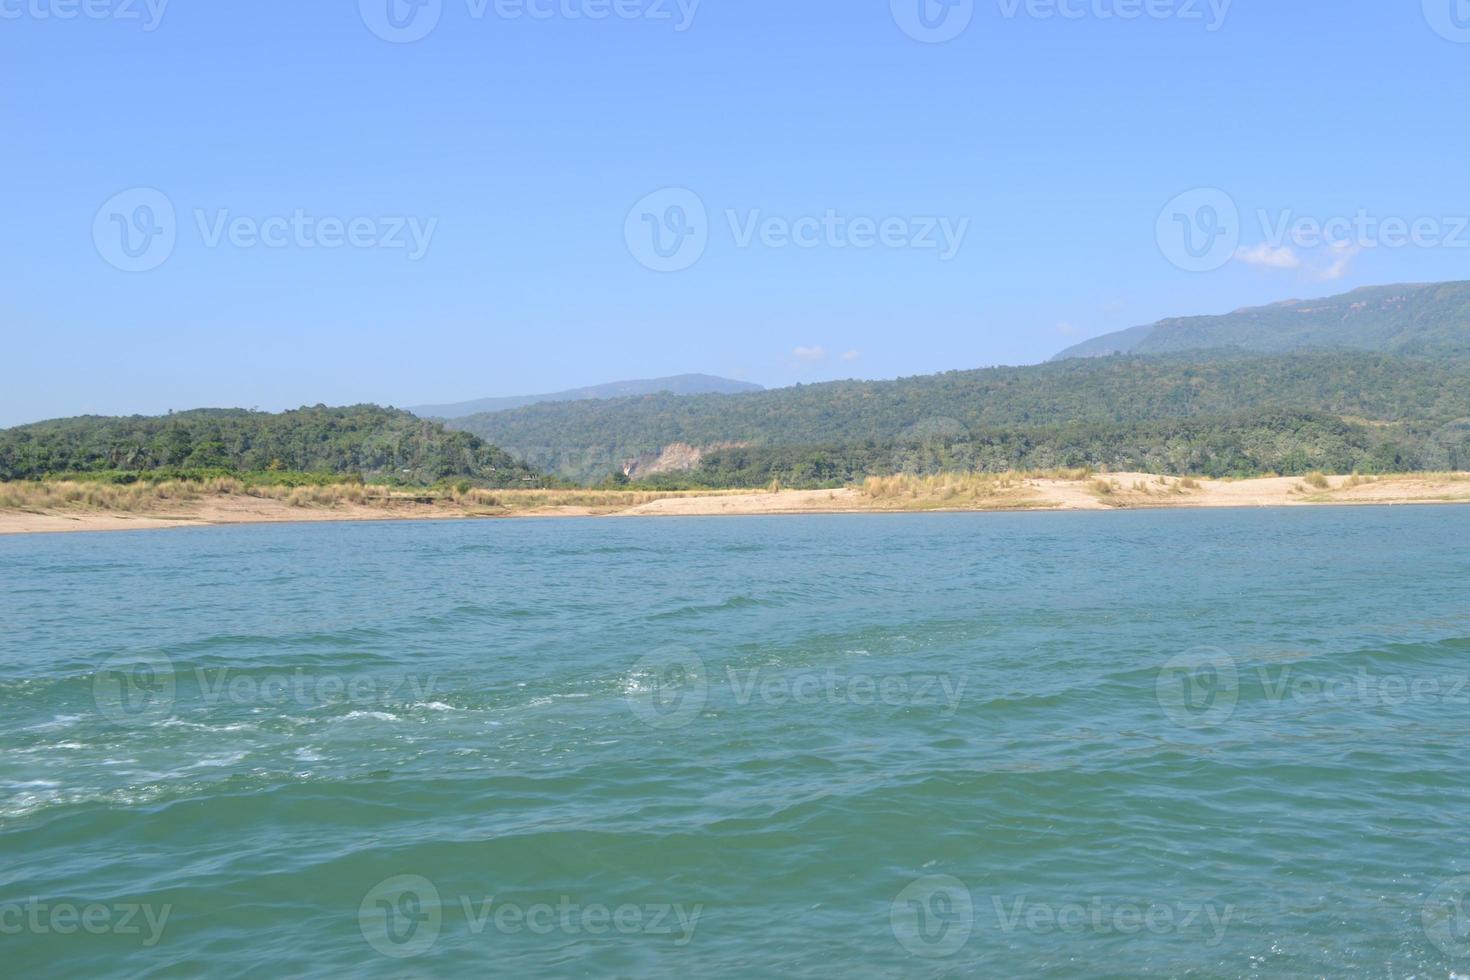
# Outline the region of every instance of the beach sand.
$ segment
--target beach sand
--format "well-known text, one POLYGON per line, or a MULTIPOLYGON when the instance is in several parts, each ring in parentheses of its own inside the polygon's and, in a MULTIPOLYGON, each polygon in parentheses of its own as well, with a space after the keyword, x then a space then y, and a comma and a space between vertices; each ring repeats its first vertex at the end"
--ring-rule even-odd
POLYGON ((1359 482, 1347 477, 1330 477, 1327 487, 1311 486, 1301 478, 1183 481, 1137 473, 1115 473, 1078 479, 1016 478, 979 497, 922 481, 884 496, 873 496, 859 489, 765 491, 667 494, 581 491, 565 493, 568 503, 557 503, 558 491, 509 491, 497 494, 498 506, 441 500, 433 502, 403 498, 367 502, 295 506, 286 501, 235 493, 159 501, 156 507, 127 513, 72 506, 30 511, 0 509, 0 534, 135 530, 238 524, 529 517, 592 517, 715 516, 919 512, 971 512, 1033 510, 1092 510, 1398 504, 1470 503, 1470 474, 1441 474, 1380 477, 1372 482, 1359 482))

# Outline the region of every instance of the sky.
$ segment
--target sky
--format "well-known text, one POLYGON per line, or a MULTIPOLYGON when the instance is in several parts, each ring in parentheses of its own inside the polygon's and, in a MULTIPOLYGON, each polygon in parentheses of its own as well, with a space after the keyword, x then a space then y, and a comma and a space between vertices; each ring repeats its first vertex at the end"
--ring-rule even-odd
POLYGON ((1470 3, 1465 0, 440 0, 0 0, 0 200, 8 233, 0 237, 0 427, 75 414, 151 414, 206 405, 279 410, 314 403, 412 405, 556 390, 623 379, 702 371, 772 386, 1038 362, 1083 339, 1168 316, 1207 313, 1386 282, 1470 279, 1465 82, 1470 75, 1470 3))

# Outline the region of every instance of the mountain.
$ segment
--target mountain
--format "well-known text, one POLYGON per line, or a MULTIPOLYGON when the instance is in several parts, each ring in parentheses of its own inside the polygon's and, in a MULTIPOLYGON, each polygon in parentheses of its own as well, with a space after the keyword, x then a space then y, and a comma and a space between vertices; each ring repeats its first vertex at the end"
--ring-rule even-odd
MULTIPOLYGON (((1444 438, 1457 447, 1470 433, 1455 427, 1470 416, 1470 356, 1416 357, 1357 351, 1307 352, 1282 357, 1227 350, 1168 355, 1073 359, 1033 366, 992 368, 886 381, 842 381, 728 396, 654 396, 593 402, 544 404, 456 420, 449 425, 475 433, 540 469, 587 482, 626 472, 636 477, 672 467, 644 465, 674 455, 686 471, 696 473, 719 460, 746 460, 718 470, 744 484, 761 485, 760 472, 793 484, 839 480, 852 459, 873 467, 1001 467, 1014 463, 1058 465, 1112 464, 1100 450, 1112 441, 1120 454, 1147 455, 1142 443, 1163 438, 1162 431, 1187 419, 1235 432, 1238 439, 1277 442, 1282 417, 1325 416, 1372 430, 1357 434, 1362 466, 1383 468, 1390 457, 1448 468, 1452 456, 1436 455, 1444 438), (1051 446, 1054 452, 969 452, 976 445, 1051 446), (898 448, 946 444, 949 459, 916 457, 898 448), (1256 429, 1239 421, 1242 415, 1276 411, 1256 429), (1378 446, 1401 446, 1384 456, 1372 456, 1378 446), (1434 450, 1414 455, 1432 435, 1434 450)), ((1207 459, 1183 455, 1191 470, 1215 475, 1222 460, 1296 459, 1291 454, 1253 453, 1239 448, 1207 459)))
POLYGON ((1470 281, 1368 287, 1324 299, 1305 301, 1296 300, 1219 315, 1173 318, 1092 339, 1061 352, 1054 360, 1126 354, 1162 354, 1218 348, 1231 348, 1277 354, 1308 350, 1347 349, 1418 355, 1470 352, 1470 281))
POLYGON ((660 379, 624 381, 548 394, 491 398, 466 402, 415 407, 408 410, 418 416, 439 419, 455 419, 477 414, 504 411, 542 403, 602 400, 665 393, 679 396, 701 394, 736 394, 765 390, 758 385, 702 374, 688 374, 660 379))
POLYGON ((518 485, 535 474, 505 453, 468 432, 453 432, 403 411, 367 405, 333 409, 321 405, 275 414, 233 409, 202 409, 155 417, 81 417, 49 421, 0 430, 0 480, 27 479, 71 473, 223 470, 237 472, 289 471, 384 479, 424 485, 445 479, 462 478, 497 486, 518 485))

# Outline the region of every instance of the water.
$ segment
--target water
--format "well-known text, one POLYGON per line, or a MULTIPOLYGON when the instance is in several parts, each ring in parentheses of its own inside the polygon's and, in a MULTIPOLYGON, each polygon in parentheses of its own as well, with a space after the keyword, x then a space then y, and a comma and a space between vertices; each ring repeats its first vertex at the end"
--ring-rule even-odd
POLYGON ((1469 508, 298 525, 0 539, 0 948, 8 975, 725 976, 1222 976, 1442 977, 1470 971, 1467 724, 1470 708, 1469 508))

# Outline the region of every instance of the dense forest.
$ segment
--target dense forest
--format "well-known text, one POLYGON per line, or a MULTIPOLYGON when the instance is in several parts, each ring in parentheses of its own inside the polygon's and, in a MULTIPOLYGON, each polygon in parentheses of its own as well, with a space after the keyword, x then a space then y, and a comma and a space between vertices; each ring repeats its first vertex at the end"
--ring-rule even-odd
POLYGON ((1320 413, 1267 410, 1226 417, 1206 417, 1132 424, 1092 423, 968 431, 937 431, 918 441, 820 446, 771 446, 722 448, 707 453, 693 471, 645 477, 645 483, 666 488, 762 487, 774 481, 793 488, 840 486, 875 475, 1102 467, 1112 470, 1224 477, 1274 473, 1300 475, 1313 471, 1379 473, 1470 469, 1470 423, 1426 428, 1410 425, 1385 427, 1351 422, 1320 413))
MULTIPOLYGON (((761 472, 798 486, 853 474, 920 470, 936 466, 924 445, 954 445, 944 468, 1005 468, 1010 465, 1122 465, 1125 460, 1156 461, 1170 472, 1209 474, 1295 470, 1299 454, 1263 448, 1283 445, 1282 425, 1299 425, 1294 441, 1337 454, 1332 469, 1382 468, 1395 454, 1441 468, 1461 458, 1458 439, 1470 417, 1470 358, 1420 358, 1361 352, 1327 352, 1274 356, 1220 351, 1180 355, 1078 359, 1027 367, 983 369, 883 382, 835 382, 738 395, 654 396, 606 401, 541 405, 453 421, 540 469, 584 481, 602 480, 634 458, 653 456, 674 442, 700 447, 739 444, 744 448, 711 451, 702 466, 711 473, 761 472), (1333 449, 1318 437, 1322 418, 1340 422, 1342 445, 1333 449)), ((751 475, 731 485, 764 483, 751 475)))
POLYGON ((113 472, 127 473, 223 471, 241 473, 281 471, 358 477, 424 485, 457 477, 492 486, 518 485, 533 473, 506 453, 466 432, 453 432, 405 412, 368 405, 332 409, 321 405, 275 414, 238 410, 196 410, 155 417, 82 417, 44 422, 0 431, 0 479, 34 479, 50 475, 113 472))

